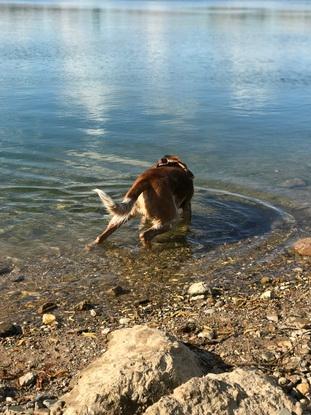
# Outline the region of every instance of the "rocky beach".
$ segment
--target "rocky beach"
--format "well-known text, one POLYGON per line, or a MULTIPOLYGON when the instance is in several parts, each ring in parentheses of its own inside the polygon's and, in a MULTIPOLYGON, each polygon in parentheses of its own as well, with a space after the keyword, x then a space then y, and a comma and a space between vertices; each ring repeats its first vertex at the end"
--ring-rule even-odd
MULTIPOLYGON (((46 256, 35 262, 7 260, 1 264, 0 357, 0 414, 36 414, 63 413, 59 406, 56 413, 52 409, 75 385, 81 371, 97 358, 105 355, 111 333, 118 329, 146 325, 174 336, 191 350, 212 355, 213 359, 205 373, 230 373, 235 370, 257 370, 279 387, 295 406, 297 414, 310 414, 311 371, 311 313, 310 290, 311 275, 310 238, 306 238, 301 242, 276 249, 278 236, 272 235, 259 243, 241 243, 220 247, 209 254, 193 258, 188 248, 142 250, 133 252, 115 248, 101 249, 92 254, 81 252, 72 257, 68 254, 46 256), (151 269, 150 264, 157 264, 151 269)), ((113 413, 144 413, 146 406, 127 412, 108 412, 113 413)))

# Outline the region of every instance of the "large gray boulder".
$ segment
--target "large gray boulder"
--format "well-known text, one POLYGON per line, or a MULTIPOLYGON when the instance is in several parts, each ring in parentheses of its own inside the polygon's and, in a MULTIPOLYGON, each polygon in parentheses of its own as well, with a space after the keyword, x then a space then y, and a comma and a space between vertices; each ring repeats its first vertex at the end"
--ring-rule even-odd
MULTIPOLYGON (((178 386, 195 376, 202 376, 204 372, 197 357, 185 346, 174 338, 158 330, 143 326, 138 326, 119 330, 112 333, 108 344, 108 350, 85 369, 81 373, 80 378, 71 392, 61 398, 67 404, 62 412, 66 415, 119 415, 124 414, 128 415, 141 413, 148 407, 178 386)), ((51 414, 61 412, 55 408, 51 414)))
POLYGON ((289 415, 302 413, 300 407, 295 407, 289 399, 284 394, 280 388, 275 386, 267 377, 257 374, 253 371, 237 369, 231 372, 220 374, 212 374, 199 378, 194 378, 179 387, 175 389, 173 393, 161 398, 158 402, 151 406, 145 411, 145 415, 245 415, 289 415))
POLYGON ((206 353, 198 355, 174 338, 158 330, 143 326, 123 329, 113 332, 110 338, 107 351, 81 372, 80 376, 71 392, 63 396, 51 411, 52 415, 58 414, 71 415, 136 415, 140 414, 151 415, 221 415, 225 414, 280 415, 299 414, 299 411, 278 387, 273 385, 268 378, 254 372, 239 369, 221 374, 206 374, 205 364, 210 355, 206 353))

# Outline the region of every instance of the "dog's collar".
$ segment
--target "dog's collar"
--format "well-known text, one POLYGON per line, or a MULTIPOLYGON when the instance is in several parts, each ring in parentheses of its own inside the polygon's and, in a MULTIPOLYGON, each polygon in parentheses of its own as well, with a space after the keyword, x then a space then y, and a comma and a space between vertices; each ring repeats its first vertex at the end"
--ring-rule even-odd
POLYGON ((165 158, 161 158, 157 163, 156 167, 168 166, 170 165, 172 166, 176 165, 180 167, 185 171, 188 172, 188 170, 185 164, 181 162, 174 159, 165 158))

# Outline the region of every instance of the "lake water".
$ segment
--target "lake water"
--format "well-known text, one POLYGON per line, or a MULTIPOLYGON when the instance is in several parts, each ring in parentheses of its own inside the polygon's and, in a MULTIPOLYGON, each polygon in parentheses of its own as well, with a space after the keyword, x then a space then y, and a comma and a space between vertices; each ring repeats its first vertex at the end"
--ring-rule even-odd
MULTIPOLYGON (((212 187, 270 201, 285 210, 289 207, 297 217, 310 214, 311 189, 311 4, 307 1, 81 1, 0 1, 0 247, 2 254, 15 256, 39 252, 41 248, 54 249, 67 245, 82 247, 99 233, 104 225, 103 210, 92 189, 99 186, 117 197, 124 193, 136 175, 164 154, 170 153, 179 154, 187 163, 196 176, 196 183, 200 188, 194 201, 194 246, 232 241, 262 233, 273 227, 283 214, 250 200, 206 190, 212 187)), ((137 233, 125 229, 113 240, 137 243, 137 233)))

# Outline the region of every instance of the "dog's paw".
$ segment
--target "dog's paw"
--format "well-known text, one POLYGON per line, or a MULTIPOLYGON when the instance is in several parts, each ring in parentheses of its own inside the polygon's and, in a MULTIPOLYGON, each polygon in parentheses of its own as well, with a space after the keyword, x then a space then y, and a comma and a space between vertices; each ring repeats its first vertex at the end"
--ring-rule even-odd
POLYGON ((142 236, 144 235, 140 235, 140 240, 144 248, 149 249, 153 248, 152 247, 151 241, 147 240, 142 236))
POLYGON ((84 250, 88 252, 92 251, 97 245, 97 243, 96 242, 92 242, 92 243, 85 245, 84 250))

